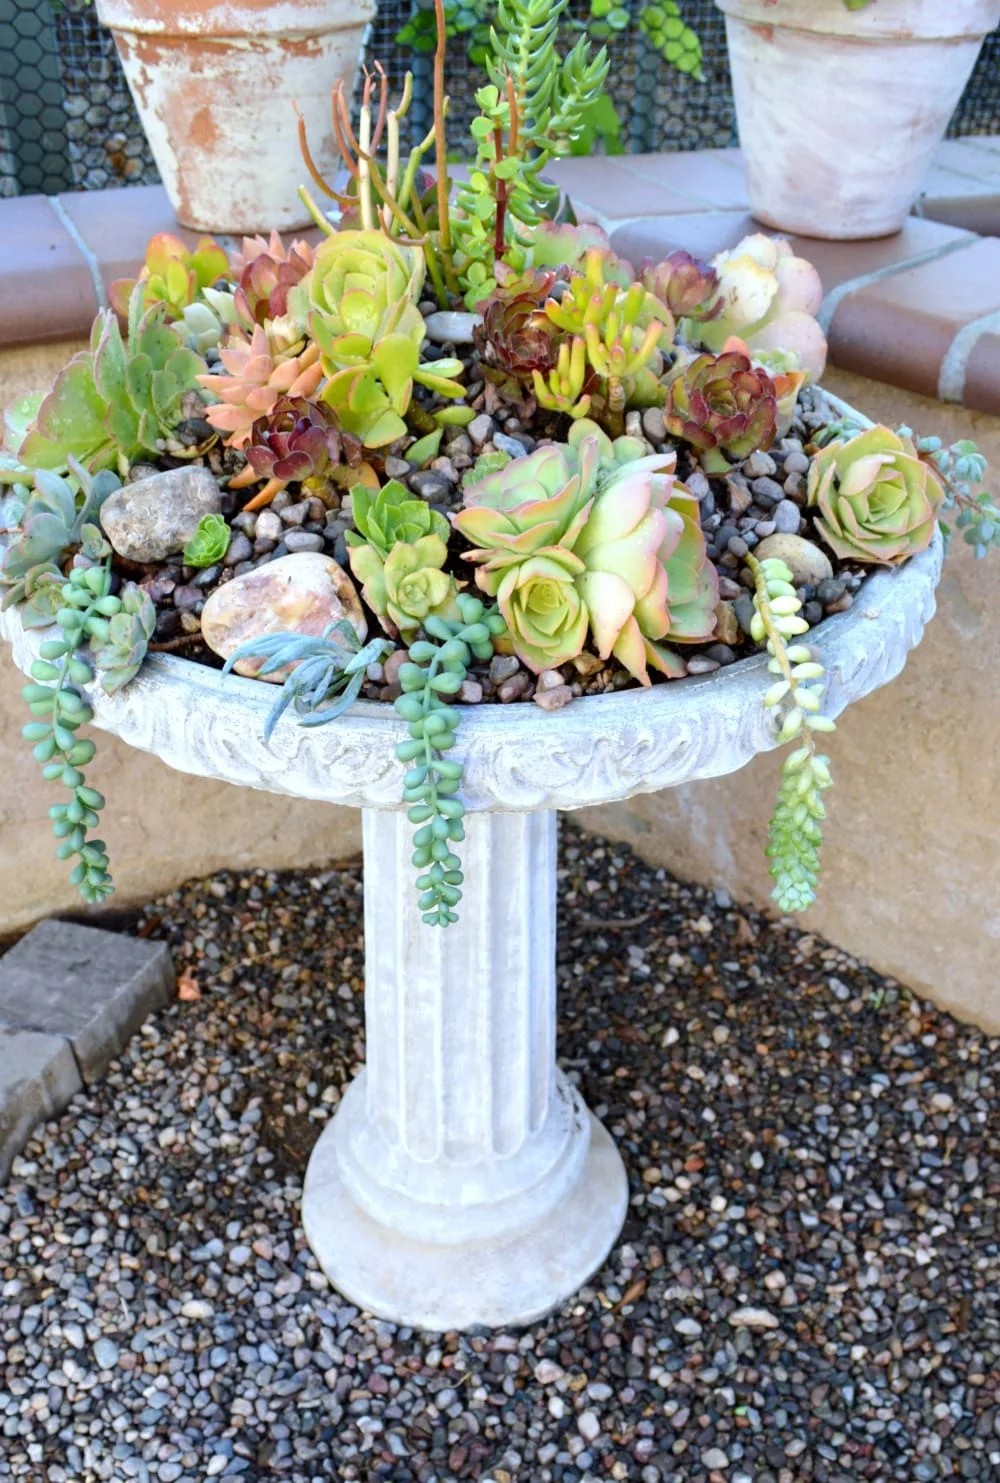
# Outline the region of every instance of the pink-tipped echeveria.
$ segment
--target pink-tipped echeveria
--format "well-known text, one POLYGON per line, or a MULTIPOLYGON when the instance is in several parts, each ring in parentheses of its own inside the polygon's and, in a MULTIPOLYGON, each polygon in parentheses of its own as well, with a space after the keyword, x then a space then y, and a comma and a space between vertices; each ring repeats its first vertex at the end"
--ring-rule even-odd
POLYGON ((407 433, 405 418, 416 381, 447 397, 461 396, 461 389, 454 379, 463 369, 459 360, 445 359, 423 365, 419 359, 425 324, 417 306, 426 271, 422 249, 401 244, 376 230, 345 230, 332 234, 315 251, 312 269, 288 293, 289 312, 318 347, 326 380, 321 396, 335 411, 339 425, 372 449, 390 443, 407 433))
POLYGON ((220 359, 227 375, 207 374, 198 377, 201 385, 221 400, 206 410, 206 419, 218 430, 228 433, 227 446, 243 449, 251 440, 255 423, 270 416, 282 399, 309 399, 318 391, 323 375, 319 346, 298 340, 289 347, 273 333, 273 326, 264 327, 257 325, 250 338, 236 327, 230 330, 228 342, 220 351, 220 359))
POLYGON ((756 450, 767 449, 776 436, 777 400, 774 384, 764 370, 753 366, 746 355, 733 351, 716 356, 707 353, 679 365, 668 385, 664 417, 668 432, 694 446, 705 471, 711 474, 727 473, 731 465, 756 450))
POLYGON ((668 454, 617 462, 610 441, 591 424, 577 423, 571 445, 549 445, 491 475, 466 491, 466 508, 454 517, 454 526, 476 546, 466 557, 477 565, 476 584, 497 600, 514 652, 535 673, 573 660, 592 636, 602 659, 614 655, 640 683, 649 684, 649 664, 671 676, 685 673, 683 663, 661 644, 667 638, 708 637, 713 630, 717 591, 713 568, 707 563, 695 504, 694 526, 689 525, 690 509, 674 509, 673 455, 668 454), (682 632, 673 632, 672 564, 677 556, 676 583, 682 632), (696 560, 691 537, 701 548, 701 563, 696 560), (694 615, 699 602, 704 610, 700 624, 694 615))
POLYGON ((807 503, 814 508, 817 531, 840 559, 880 565, 897 565, 926 548, 932 540, 945 493, 930 465, 919 458, 911 441, 882 426, 875 426, 845 441, 830 444, 815 455, 808 474, 807 503))
POLYGON ((825 369, 827 342, 816 317, 822 300, 822 286, 816 270, 806 259, 796 256, 787 242, 760 233, 748 235, 732 250, 716 254, 712 263, 718 278, 719 311, 709 320, 687 319, 681 326, 686 339, 711 351, 721 351, 729 337, 737 336, 746 343, 754 360, 766 352, 784 352, 794 357, 795 366, 816 382, 825 369))
POLYGON ((262 249, 249 257, 241 271, 234 295, 234 306, 241 319, 251 328, 256 324, 264 325, 271 320, 283 318, 288 312, 288 294, 312 268, 314 255, 312 247, 304 241, 295 241, 286 251, 276 233, 272 233, 271 243, 265 244, 262 238, 244 240, 244 253, 259 242, 262 249))

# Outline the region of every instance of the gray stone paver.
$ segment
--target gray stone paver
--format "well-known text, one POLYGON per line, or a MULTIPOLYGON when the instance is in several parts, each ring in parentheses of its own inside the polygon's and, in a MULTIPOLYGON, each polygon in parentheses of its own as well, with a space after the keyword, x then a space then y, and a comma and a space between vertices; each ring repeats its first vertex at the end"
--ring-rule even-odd
POLYGON ((0 1181, 6 1179, 15 1156, 23 1146, 38 1123, 58 1114, 83 1085, 70 1045, 63 1037, 28 1030, 0 1028, 0 1181))
POLYGON ((74 1094, 99 1079, 147 1015, 171 999, 175 974, 166 944, 147 942, 98 928, 52 920, 40 923, 0 959, 0 1182, 8 1176, 14 1158, 38 1123, 61 1112, 74 1094))
POLYGON ((165 944, 149 942, 81 924, 47 920, 35 927, 0 960, 0 1027, 30 1029, 68 1039, 85 1084, 97 1080, 149 1013, 168 1002, 175 981, 170 955, 165 944))

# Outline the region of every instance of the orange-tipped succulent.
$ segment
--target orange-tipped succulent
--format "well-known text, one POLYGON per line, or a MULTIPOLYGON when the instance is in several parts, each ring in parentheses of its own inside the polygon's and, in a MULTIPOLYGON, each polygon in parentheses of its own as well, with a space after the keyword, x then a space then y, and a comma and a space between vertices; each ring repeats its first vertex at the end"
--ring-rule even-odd
POLYGON ((149 242, 143 266, 137 279, 117 279, 110 285, 109 296, 113 308, 123 318, 127 317, 132 290, 137 282, 143 285, 143 309, 159 302, 166 304, 169 318, 180 318, 185 308, 195 302, 204 288, 210 287, 220 278, 226 278, 230 272, 227 254, 211 236, 203 236, 193 250, 171 233, 156 234, 149 242))

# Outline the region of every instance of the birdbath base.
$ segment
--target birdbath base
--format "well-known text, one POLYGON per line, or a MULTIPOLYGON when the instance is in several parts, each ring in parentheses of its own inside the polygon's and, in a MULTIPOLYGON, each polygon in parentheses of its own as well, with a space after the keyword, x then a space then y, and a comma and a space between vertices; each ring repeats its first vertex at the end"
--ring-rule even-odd
POLYGON ((309 1163, 302 1205, 303 1224, 309 1245, 331 1283, 353 1303, 385 1319, 436 1331, 526 1324, 542 1317, 574 1293, 600 1268, 621 1230, 627 1203, 627 1183, 622 1161, 607 1131, 587 1112, 589 1148, 578 1179, 563 1201, 525 1229, 475 1241, 431 1244, 380 1224, 357 1205, 341 1178, 329 1127, 321 1138, 309 1163))
POLYGON ((541 1316, 578 1289, 600 1266, 621 1229, 628 1200, 626 1175, 617 1149, 555 1062, 555 813, 482 813, 469 816, 462 858, 466 879, 459 921, 444 930, 423 924, 412 883, 412 829, 404 813, 364 810, 367 1065, 351 1085, 311 1156, 305 1181, 303 1219, 308 1242, 331 1282, 354 1302, 384 1318, 436 1330, 526 1323, 541 1316))

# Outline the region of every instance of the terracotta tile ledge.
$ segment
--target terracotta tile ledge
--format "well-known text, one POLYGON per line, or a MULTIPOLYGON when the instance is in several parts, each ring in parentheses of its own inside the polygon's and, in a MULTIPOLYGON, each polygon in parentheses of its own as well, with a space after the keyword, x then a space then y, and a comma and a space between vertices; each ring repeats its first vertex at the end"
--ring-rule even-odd
MULTIPOLYGON (((834 365, 895 386, 1000 416, 1000 138, 946 141, 928 178, 926 191, 901 232, 890 238, 850 243, 791 237, 796 250, 816 264, 826 291, 821 313, 834 365)), ((161 187, 0 199, 0 349, 84 335, 113 278, 135 271, 150 235, 168 229, 194 241, 197 235, 178 228, 161 187)), ((603 223, 622 255, 636 261, 682 246, 705 257, 732 245, 756 226, 749 212, 739 150, 725 150, 565 160, 553 167, 552 174, 571 196, 580 217, 603 223)))

